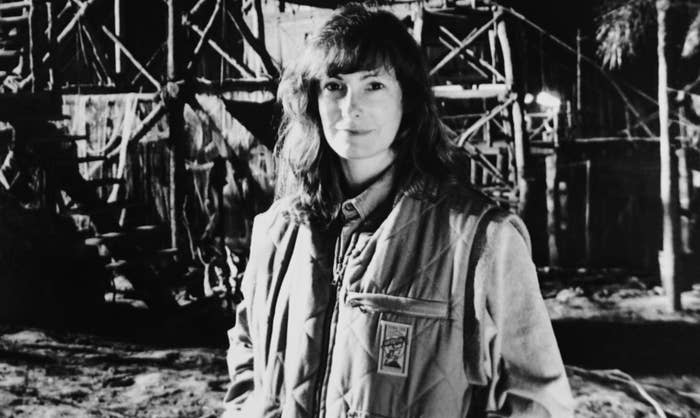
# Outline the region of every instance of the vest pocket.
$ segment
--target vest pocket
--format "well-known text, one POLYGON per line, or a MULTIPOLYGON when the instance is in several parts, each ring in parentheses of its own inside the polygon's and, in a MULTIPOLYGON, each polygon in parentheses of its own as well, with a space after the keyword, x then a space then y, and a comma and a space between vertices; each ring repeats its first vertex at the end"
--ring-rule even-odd
POLYGON ((349 291, 341 295, 344 299, 344 309, 339 318, 339 329, 347 330, 340 333, 336 344, 347 349, 338 351, 337 361, 343 377, 336 380, 333 385, 341 388, 340 393, 346 394, 343 399, 347 406, 346 416, 360 418, 404 418, 458 416, 453 414, 444 415, 437 412, 445 409, 434 400, 452 402, 452 400, 439 394, 449 391, 448 384, 456 379, 445 379, 445 373, 451 373, 451 345, 448 339, 451 335, 450 302, 381 294, 349 291))
POLYGON ((387 312, 401 314, 416 317, 439 319, 450 319, 450 314, 449 303, 440 301, 418 299, 392 295, 348 291, 345 296, 345 302, 352 307, 358 308, 363 311, 378 312, 387 312))

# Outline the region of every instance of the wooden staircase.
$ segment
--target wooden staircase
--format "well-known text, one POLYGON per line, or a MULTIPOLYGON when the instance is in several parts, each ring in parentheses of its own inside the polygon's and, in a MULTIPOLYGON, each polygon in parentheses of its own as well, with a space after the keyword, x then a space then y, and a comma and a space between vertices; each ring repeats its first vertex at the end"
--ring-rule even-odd
MULTIPOLYGON (((110 201, 105 200, 109 190, 103 190, 117 186, 123 190, 126 179, 110 177, 86 179, 80 175, 79 165, 105 160, 106 156, 78 157, 75 142, 87 140, 90 132, 82 135, 66 135, 59 127, 61 121, 53 118, 62 117, 55 106, 48 107, 42 92, 41 94, 0 95, 0 109, 15 105, 19 108, 39 110, 31 113, 0 112, 0 120, 14 128, 14 143, 9 146, 13 151, 9 158, 20 158, 25 162, 39 167, 45 177, 42 208, 58 215, 89 219, 90 226, 80 231, 85 237, 85 257, 99 257, 112 278, 106 285, 105 302, 124 302, 133 304, 138 300, 150 308, 161 310, 176 306, 168 285, 165 275, 177 274, 177 249, 169 247, 169 232, 167 226, 138 223, 148 209, 137 202, 121 199, 110 201)), ((10 194, 20 187, 23 180, 19 162, 4 164, 2 173, 7 180, 10 194)))
POLYGON ((124 188, 126 179, 109 177, 86 179, 80 174, 79 165, 108 160, 106 155, 78 156, 76 143, 90 139, 89 129, 80 135, 68 135, 63 127, 67 118, 63 113, 63 101, 61 95, 52 89, 57 84, 50 73, 50 65, 44 65, 42 57, 53 41, 38 29, 37 20, 43 9, 35 6, 33 1, 2 1, 0 7, 0 127, 7 131, 7 144, 0 143, 0 152, 7 150, 4 161, 0 167, 0 188, 6 189, 20 200, 29 200, 31 192, 26 171, 28 166, 39 167, 44 179, 41 194, 41 208, 58 215, 89 220, 88 227, 80 231, 85 237, 85 244, 82 250, 84 257, 100 259, 111 279, 105 284, 107 301, 116 302, 125 299, 140 299, 150 308, 163 309, 171 307, 175 304, 163 275, 172 271, 178 250, 168 247, 168 230, 158 225, 138 224, 139 214, 145 211, 140 203, 121 199, 109 201, 105 198, 112 187, 124 188))

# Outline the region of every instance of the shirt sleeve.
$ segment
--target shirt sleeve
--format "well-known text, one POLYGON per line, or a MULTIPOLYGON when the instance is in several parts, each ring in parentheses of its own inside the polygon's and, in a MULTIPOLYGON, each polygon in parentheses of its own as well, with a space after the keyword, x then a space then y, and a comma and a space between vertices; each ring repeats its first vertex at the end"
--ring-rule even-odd
POLYGON ((249 417, 250 408, 254 402, 253 398, 255 389, 253 338, 251 338, 250 326, 255 276, 259 264, 255 259, 257 255, 256 244, 261 238, 260 234, 261 224, 260 220, 256 219, 253 228, 251 240, 251 255, 242 280, 242 291, 245 299, 236 307, 236 319, 235 326, 228 331, 229 347, 226 354, 228 373, 231 381, 224 399, 224 411, 223 418, 239 418, 249 417))
POLYGON ((486 312, 485 319, 485 339, 488 362, 485 366, 489 375, 486 408, 488 417, 538 417, 565 418, 573 416, 573 401, 562 360, 548 315, 539 288, 535 267, 532 261, 528 235, 525 226, 518 217, 511 215, 490 223, 486 229, 486 241, 476 266, 476 277, 482 277, 486 312))
POLYGON ((224 403, 225 411, 223 417, 227 418, 242 417, 246 416, 244 411, 246 403, 252 396, 254 389, 253 354, 252 345, 248 328, 247 309, 244 304, 240 304, 237 310, 236 321, 236 326, 228 331, 229 341, 229 346, 226 357, 229 374, 231 381, 224 399, 224 403))

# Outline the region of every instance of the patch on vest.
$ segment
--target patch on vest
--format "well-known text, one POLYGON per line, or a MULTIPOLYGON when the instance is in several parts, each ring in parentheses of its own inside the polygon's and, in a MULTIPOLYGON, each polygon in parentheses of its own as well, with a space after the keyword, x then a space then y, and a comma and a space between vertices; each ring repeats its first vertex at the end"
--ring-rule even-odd
POLYGON ((380 336, 380 347, 378 373, 399 376, 407 376, 412 334, 412 325, 380 320, 379 324, 380 336))

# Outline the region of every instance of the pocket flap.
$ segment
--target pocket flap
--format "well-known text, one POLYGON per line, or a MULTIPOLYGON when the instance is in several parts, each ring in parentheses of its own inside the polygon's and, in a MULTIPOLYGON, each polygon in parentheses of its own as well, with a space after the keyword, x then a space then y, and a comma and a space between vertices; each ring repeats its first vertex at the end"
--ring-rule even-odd
POLYGON ((446 302, 418 299, 399 296, 380 294, 356 292, 347 291, 346 302, 350 306, 377 312, 389 312, 403 314, 411 316, 419 317, 443 319, 449 319, 449 304, 446 302))

